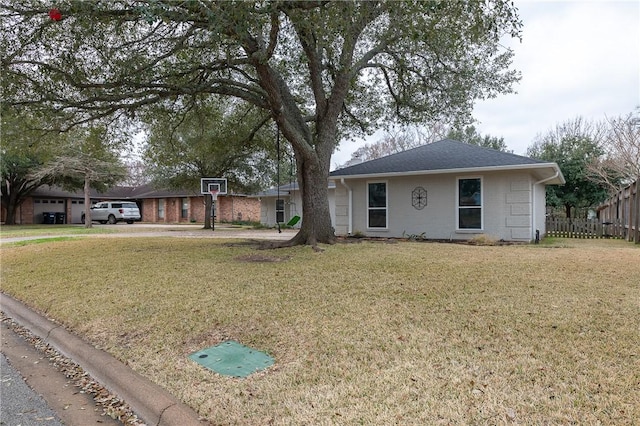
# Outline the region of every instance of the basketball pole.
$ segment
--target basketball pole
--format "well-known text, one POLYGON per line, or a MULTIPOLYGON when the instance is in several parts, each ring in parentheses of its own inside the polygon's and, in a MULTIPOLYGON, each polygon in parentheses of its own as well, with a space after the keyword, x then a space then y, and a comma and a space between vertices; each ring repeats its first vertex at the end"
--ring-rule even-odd
POLYGON ((217 200, 217 196, 219 192, 218 190, 211 190, 210 193, 212 198, 211 211, 211 222, 212 226, 211 227, 213 232, 215 229, 215 208, 217 200))

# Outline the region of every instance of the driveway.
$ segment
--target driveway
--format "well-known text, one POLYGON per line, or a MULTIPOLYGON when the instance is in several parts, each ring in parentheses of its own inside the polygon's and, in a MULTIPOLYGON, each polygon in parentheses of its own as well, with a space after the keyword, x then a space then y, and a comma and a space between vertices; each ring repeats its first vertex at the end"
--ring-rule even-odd
MULTIPOLYGON (((92 229, 102 229, 109 230, 109 233, 70 234, 62 232, 55 235, 48 235, 1 238, 0 243, 6 243, 38 239, 63 237, 89 237, 110 238, 133 237, 168 237, 191 238, 216 238, 268 240, 287 240, 293 238, 298 230, 284 229, 280 232, 276 229, 254 229, 240 228, 222 225, 216 225, 214 230, 202 228, 202 225, 173 225, 137 223, 129 225, 124 223, 113 225, 102 225, 94 224, 92 229)), ((52 227, 52 234, 56 229, 52 227)))

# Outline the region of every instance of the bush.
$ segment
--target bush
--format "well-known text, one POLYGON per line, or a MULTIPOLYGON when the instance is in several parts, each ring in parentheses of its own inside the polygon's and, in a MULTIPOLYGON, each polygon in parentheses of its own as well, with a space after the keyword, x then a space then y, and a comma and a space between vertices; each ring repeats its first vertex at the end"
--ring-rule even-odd
POLYGON ((484 246, 494 246, 499 244, 500 240, 495 237, 489 235, 483 234, 482 234, 474 236, 471 240, 470 238, 469 242, 470 244, 484 246))

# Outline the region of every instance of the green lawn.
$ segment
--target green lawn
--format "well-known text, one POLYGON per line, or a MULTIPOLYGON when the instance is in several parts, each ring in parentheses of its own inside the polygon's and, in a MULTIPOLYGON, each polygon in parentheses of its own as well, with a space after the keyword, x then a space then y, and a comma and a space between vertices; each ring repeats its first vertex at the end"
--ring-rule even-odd
POLYGON ((507 424, 632 424, 640 415, 640 336, 639 331, 640 247, 623 241, 553 240, 540 245, 480 246, 412 242, 337 244, 316 252, 307 247, 258 251, 252 245, 229 240, 112 237, 107 240, 87 239, 2 247, 2 290, 43 311, 175 394, 215 424, 507 424), (268 352, 277 361, 272 368, 244 379, 228 378, 209 372, 187 358, 190 353, 228 339, 268 352))

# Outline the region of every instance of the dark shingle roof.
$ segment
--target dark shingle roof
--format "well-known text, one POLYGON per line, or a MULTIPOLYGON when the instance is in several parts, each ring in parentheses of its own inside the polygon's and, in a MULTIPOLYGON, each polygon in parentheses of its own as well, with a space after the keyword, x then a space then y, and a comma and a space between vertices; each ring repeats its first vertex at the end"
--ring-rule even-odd
MULTIPOLYGON (((172 190, 157 188, 149 184, 144 184, 140 186, 115 186, 104 192, 99 192, 92 188, 90 191, 90 197, 94 199, 109 200, 125 200, 155 198, 182 197, 188 197, 201 196, 200 192, 190 189, 172 190)), ((82 190, 74 191, 70 191, 54 186, 43 185, 35 190, 31 195, 36 197, 83 198, 84 194, 82 190)), ((246 196, 241 194, 233 194, 233 196, 246 196)))
MULTIPOLYGON (((286 195, 290 195, 292 192, 300 190, 299 186, 297 182, 292 182, 292 183, 281 185, 279 187, 279 195, 283 196, 286 195)), ((250 196, 252 197, 276 197, 278 194, 278 187, 274 187, 266 190, 250 196)), ((328 189, 335 189, 335 182, 329 181, 328 184, 328 189)))
POLYGON ((331 172, 331 177, 342 176, 386 174, 405 173, 427 171, 500 167, 535 165, 549 163, 526 157, 447 139, 440 141, 358 164, 331 172))

